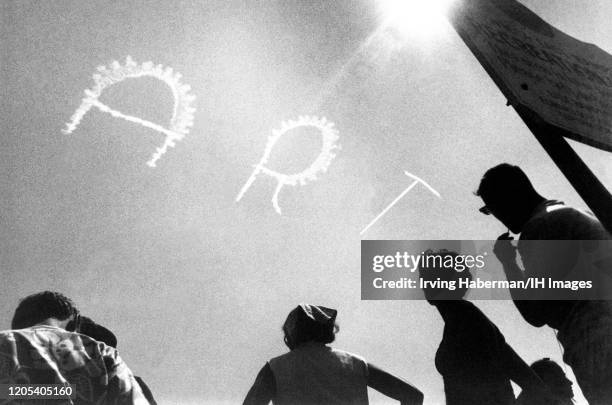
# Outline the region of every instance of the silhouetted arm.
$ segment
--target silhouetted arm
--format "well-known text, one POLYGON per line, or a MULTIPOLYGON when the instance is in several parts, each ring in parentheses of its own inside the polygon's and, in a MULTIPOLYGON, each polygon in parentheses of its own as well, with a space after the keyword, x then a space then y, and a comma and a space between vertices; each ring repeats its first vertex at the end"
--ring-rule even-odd
POLYGON ((541 379, 536 374, 508 344, 504 340, 500 347, 499 360, 500 360, 502 369, 506 370, 509 377, 513 381, 525 391, 539 392, 543 392, 545 386, 541 379))
POLYGON ((500 371, 521 387, 523 393, 529 397, 543 402, 540 403, 554 403, 553 398, 549 388, 544 383, 540 378, 522 359, 506 341, 504 337, 498 329, 495 327, 493 340, 497 343, 495 343, 494 349, 491 353, 491 361, 495 362, 500 371))
POLYGON ((423 393, 419 390, 403 380, 388 373, 369 363, 368 364, 368 380, 367 385, 376 390, 389 397, 400 401, 402 405, 422 405, 424 397, 423 393))
POLYGON ((267 405, 274 398, 276 391, 275 379, 269 364, 267 363, 259 372, 253 385, 250 389, 242 405, 267 405))
MULTIPOLYGON (((500 261, 503 267, 504 272, 508 281, 524 281, 526 278, 524 272, 517 263, 516 258, 516 249, 511 243, 512 238, 507 232, 499 236, 494 246, 494 252, 496 256, 500 261)), ((526 300, 527 296, 530 292, 522 289, 510 289, 511 296, 516 307, 526 321, 536 327, 541 327, 546 323, 542 311, 542 307, 538 301, 532 301, 526 300)))
MULTIPOLYGON (((519 288, 509 290, 515 306, 527 322, 533 326, 540 327, 546 324, 545 315, 540 301, 534 300, 527 300, 526 294, 533 293, 531 289, 524 290, 519 288)), ((504 271, 508 280, 513 281, 525 280, 524 273, 516 263, 503 264, 504 271)))

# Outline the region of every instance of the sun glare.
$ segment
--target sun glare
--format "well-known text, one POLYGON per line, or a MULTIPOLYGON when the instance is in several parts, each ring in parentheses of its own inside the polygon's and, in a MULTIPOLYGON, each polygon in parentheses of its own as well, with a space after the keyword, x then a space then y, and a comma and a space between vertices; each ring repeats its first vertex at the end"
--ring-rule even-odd
POLYGON ((378 0, 383 26, 400 32, 404 38, 427 38, 443 32, 448 26, 444 16, 452 0, 378 0))

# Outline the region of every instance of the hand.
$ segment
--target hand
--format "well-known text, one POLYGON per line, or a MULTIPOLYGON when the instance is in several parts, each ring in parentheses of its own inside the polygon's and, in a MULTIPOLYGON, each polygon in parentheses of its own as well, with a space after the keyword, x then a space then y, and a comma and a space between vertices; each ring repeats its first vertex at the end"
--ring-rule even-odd
POLYGON ((507 232, 498 237, 495 243, 493 248, 493 252, 503 265, 516 263, 516 249, 512 243, 513 237, 507 232))

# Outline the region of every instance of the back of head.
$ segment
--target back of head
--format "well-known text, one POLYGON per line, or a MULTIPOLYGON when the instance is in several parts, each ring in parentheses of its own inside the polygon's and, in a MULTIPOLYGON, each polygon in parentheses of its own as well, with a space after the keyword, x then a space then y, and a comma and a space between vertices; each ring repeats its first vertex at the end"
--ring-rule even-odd
POLYGON ((290 312, 283 326, 286 344, 292 351, 269 360, 270 368, 274 377, 275 389, 274 404, 368 404, 367 385, 367 364, 364 359, 353 354, 325 346, 334 340, 337 328, 335 322, 337 311, 326 307, 306 304, 300 304, 290 312))
POLYGON ((15 311, 11 324, 11 329, 23 329, 37 324, 47 319, 52 318, 59 320, 65 320, 73 316, 78 315, 78 310, 72 300, 60 293, 48 291, 38 293, 27 296, 20 301, 15 311))
POLYGON ((492 214, 514 233, 520 233, 536 208, 544 199, 534 188, 525 173, 517 166, 504 163, 490 169, 485 173, 475 194, 481 197, 486 205, 480 211, 486 214, 492 214))
POLYGON ((486 171, 482 178, 476 194, 481 197, 486 201, 498 201, 519 196, 532 196, 537 194, 532 184, 527 176, 520 167, 506 163, 502 163, 486 171))
POLYGON ((555 362, 549 358, 543 358, 538 360, 531 364, 532 370, 539 375, 548 373, 553 370, 563 373, 562 368, 555 362))
POLYGON ((302 343, 313 341, 325 344, 333 342, 338 328, 335 321, 337 310, 309 304, 300 304, 290 312, 283 326, 284 338, 285 344, 292 350, 302 343))
POLYGON ((548 358, 543 358, 533 363, 530 367, 552 391, 553 395, 558 398, 567 400, 570 404, 573 397, 572 382, 567 377, 560 365, 548 358))
POLYGON ((463 279, 469 281, 473 280, 469 268, 463 261, 465 256, 460 255, 453 251, 443 249, 438 251, 428 250, 424 252, 418 269, 420 278, 424 281, 438 281, 452 285, 454 289, 450 289, 445 287, 428 287, 424 288, 425 297, 431 303, 442 300, 459 300, 464 297, 468 289, 458 285, 459 280, 463 279))
POLYGON ((545 383, 549 384, 553 383, 558 383, 562 381, 566 378, 565 374, 562 368, 557 363, 552 360, 548 358, 543 358, 533 363, 530 367, 545 383))

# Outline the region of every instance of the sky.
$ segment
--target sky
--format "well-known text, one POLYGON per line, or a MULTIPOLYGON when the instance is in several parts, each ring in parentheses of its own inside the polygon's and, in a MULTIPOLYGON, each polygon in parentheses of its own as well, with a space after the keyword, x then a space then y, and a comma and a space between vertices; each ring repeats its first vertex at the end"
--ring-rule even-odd
MULTIPOLYGON (((143 377, 161 404, 234 403, 241 401, 265 361, 286 351, 280 328, 288 312, 301 301, 337 308, 340 331, 333 346, 356 353, 422 389, 428 405, 443 403, 443 384, 433 362, 443 325, 435 309, 423 301, 361 301, 360 296, 360 231, 410 183, 403 170, 421 177, 441 194, 440 200, 423 187, 416 187, 365 234, 366 239, 494 239, 506 229, 492 218, 477 213, 482 202, 472 194, 485 170, 503 161, 521 165, 542 195, 582 208, 586 205, 569 185, 463 43, 447 24, 423 36, 382 29, 380 8, 375 0, 313 1, 78 1, 60 0, 43 2, 9 0, 1 3, 0 82, 1 97, 0 222, 0 266, 4 290, 0 298, 0 320, 6 329, 19 298, 44 289, 58 290, 73 298, 81 310, 117 334, 119 352, 136 375, 143 377), (196 97, 194 127, 151 168, 145 164, 165 137, 157 132, 92 108, 69 136, 61 132, 93 81, 97 66, 124 61, 129 54, 137 63, 149 61, 173 68, 196 97), (264 152, 267 138, 286 121, 302 115, 325 117, 338 129, 340 148, 328 171, 304 186, 284 186, 278 198, 283 214, 278 215, 270 204, 277 180, 261 173, 238 204, 234 199, 264 152)), ((603 0, 526 0, 522 3, 568 34, 612 52, 612 4, 603 0)), ((166 84, 154 78, 129 79, 105 89, 99 100, 114 109, 166 127, 172 117, 173 97, 166 84)), ((530 327, 508 301, 476 302, 527 363, 548 356, 560 362, 561 352, 551 329, 530 327)), ((277 144, 267 164, 283 174, 302 171, 320 154, 320 135, 310 127, 290 131, 277 144)), ((609 190, 612 186, 612 156, 607 152, 570 142, 609 190)), ((371 403, 387 403, 384 397, 371 391, 371 403)))

